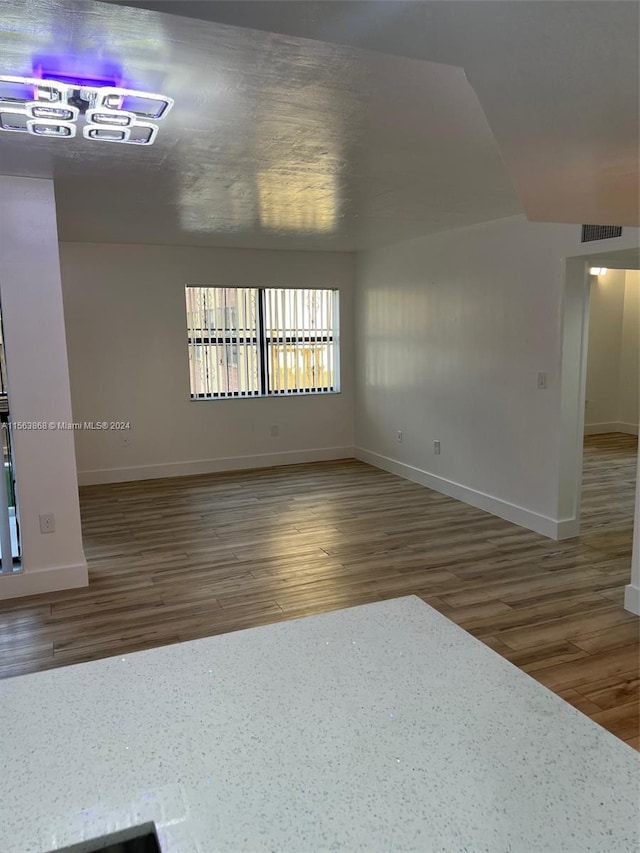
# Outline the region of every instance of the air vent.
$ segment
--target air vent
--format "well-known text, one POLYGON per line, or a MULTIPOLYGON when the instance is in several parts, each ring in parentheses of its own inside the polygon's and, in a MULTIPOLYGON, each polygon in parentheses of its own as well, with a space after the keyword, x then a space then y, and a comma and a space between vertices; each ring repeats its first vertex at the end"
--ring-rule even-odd
POLYGON ((582 230, 581 243, 621 237, 622 233, 622 226, 596 225, 582 225, 582 230))

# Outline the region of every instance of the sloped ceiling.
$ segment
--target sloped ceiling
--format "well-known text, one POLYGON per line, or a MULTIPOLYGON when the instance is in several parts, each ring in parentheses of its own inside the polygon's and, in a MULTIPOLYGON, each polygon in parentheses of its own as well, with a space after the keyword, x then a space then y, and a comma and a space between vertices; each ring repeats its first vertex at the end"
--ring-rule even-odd
POLYGON ((640 225, 639 200, 640 4, 623 0, 537 0, 446 2, 407 2, 403 0, 356 2, 272 2, 268 0, 237 2, 172 0, 137 4, 208 19, 462 67, 480 100, 520 201, 529 219, 540 221, 640 225))

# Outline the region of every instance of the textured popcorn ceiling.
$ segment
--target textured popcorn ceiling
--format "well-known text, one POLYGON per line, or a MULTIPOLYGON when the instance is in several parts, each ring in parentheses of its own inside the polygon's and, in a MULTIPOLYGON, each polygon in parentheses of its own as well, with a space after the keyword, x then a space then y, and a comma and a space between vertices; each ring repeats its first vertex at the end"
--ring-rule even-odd
POLYGON ((0 132, 0 173, 55 178, 61 239, 66 240, 348 250, 390 243, 429 232, 518 213, 521 209, 506 176, 500 154, 476 95, 459 67, 369 52, 357 48, 101 3, 46 0, 3 0, 0 24, 0 73, 30 73, 32 55, 44 52, 117 60, 134 86, 174 97, 175 108, 161 125, 155 145, 145 148, 77 139, 60 141, 0 132))

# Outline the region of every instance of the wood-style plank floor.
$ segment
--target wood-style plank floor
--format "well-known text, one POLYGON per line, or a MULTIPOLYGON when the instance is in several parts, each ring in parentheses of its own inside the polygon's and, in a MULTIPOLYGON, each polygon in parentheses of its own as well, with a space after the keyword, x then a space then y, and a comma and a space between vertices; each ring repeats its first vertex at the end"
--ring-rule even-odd
POLYGON ((0 675, 9 676, 172 643, 402 595, 414 593, 622 739, 638 748, 638 619, 622 609, 623 587, 629 581, 637 439, 614 433, 586 439, 582 534, 574 540, 555 542, 429 490, 353 460, 256 471, 90 487, 81 489, 83 528, 91 581, 89 588, 0 603, 0 675))

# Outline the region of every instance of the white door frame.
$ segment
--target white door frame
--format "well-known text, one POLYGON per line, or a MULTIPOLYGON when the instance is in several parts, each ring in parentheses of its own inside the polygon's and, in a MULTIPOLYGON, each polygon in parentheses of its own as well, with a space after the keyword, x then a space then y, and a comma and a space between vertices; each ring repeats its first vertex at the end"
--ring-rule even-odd
MULTIPOLYGON (((633 269, 627 254, 624 264, 616 264, 616 251, 591 257, 585 255, 566 258, 565 279, 562 311, 561 402, 558 491, 557 497, 558 539, 570 538, 578 535, 580 528, 580 508, 582 484, 587 361, 591 281, 589 266, 607 266, 607 260, 612 268, 633 269)), ((640 613, 640 546, 639 513, 640 484, 636 492, 633 565, 631 581, 625 592, 625 607, 635 613, 640 613)), ((638 462, 640 470, 640 452, 638 462)))

